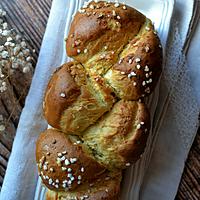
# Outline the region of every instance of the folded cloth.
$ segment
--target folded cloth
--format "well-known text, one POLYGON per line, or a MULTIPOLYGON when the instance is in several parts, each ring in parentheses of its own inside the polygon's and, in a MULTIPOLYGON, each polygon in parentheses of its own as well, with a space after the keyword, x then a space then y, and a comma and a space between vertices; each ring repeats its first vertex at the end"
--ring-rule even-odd
MULTIPOLYGON (((187 32, 192 14, 193 6, 190 0, 182 2, 178 0, 176 4, 174 13, 177 19, 181 19, 178 23, 174 21, 173 23, 165 60, 164 71, 160 87, 157 87, 155 94, 159 104, 155 106, 157 102, 152 105, 155 107, 155 116, 153 121, 152 134, 147 150, 141 160, 125 172, 125 185, 122 192, 124 196, 123 200, 142 199, 147 200, 167 200, 174 199, 183 169, 184 163, 196 132, 198 122, 198 109, 190 82, 186 63, 184 57, 181 52, 187 32), (185 14, 180 16, 180 12, 185 14)), ((35 142, 39 133, 47 127, 42 115, 42 99, 45 88, 52 71, 63 62, 65 53, 63 44, 64 34, 66 35, 70 23, 73 10, 77 10, 83 2, 82 0, 77 1, 59 0, 54 0, 41 49, 40 54, 30 90, 26 102, 25 107, 22 113, 19 124, 8 165, 0 197, 1 200, 7 199, 8 200, 34 199, 37 177, 35 158, 35 142)))
MULTIPOLYGON (((166 67, 164 71, 166 77, 168 88, 172 89, 169 103, 165 117, 159 131, 158 136, 149 166, 144 177, 142 186, 140 189, 140 199, 157 200, 155 199, 168 200, 174 199, 176 194, 187 156, 197 131, 199 124, 198 117, 200 109, 200 100, 194 96, 200 97, 200 92, 199 88, 200 80, 199 76, 200 72, 198 65, 200 58, 199 48, 200 42, 199 32, 200 28, 200 22, 192 40, 187 58, 188 62, 182 52, 186 38, 194 5, 194 1, 186 0, 188 1, 182 1, 178 0, 175 5, 173 20, 169 40, 166 62, 166 67), (193 77, 191 82, 190 74, 193 77)), ((161 86, 161 95, 166 91, 164 86, 161 86)))
POLYGON ((35 158, 35 143, 40 132, 44 130, 47 126, 47 125, 42 115, 42 101, 44 92, 49 78, 55 67, 61 63, 63 50, 64 32, 66 23, 66 19, 64 17, 69 10, 69 0, 54 0, 52 6, 51 13, 48 22, 47 27, 42 44, 38 61, 35 71, 30 90, 26 99, 25 106, 22 112, 19 123, 15 139, 13 145, 4 180, 0 196, 0 200, 34 200, 35 190, 37 182, 37 168, 35 158))

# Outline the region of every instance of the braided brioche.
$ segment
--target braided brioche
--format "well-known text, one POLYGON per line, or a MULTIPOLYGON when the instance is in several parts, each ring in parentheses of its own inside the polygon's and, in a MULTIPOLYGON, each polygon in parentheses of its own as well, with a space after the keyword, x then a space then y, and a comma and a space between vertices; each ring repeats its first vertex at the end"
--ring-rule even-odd
POLYGON ((72 57, 77 61, 83 64, 86 71, 92 76, 101 75, 105 81, 113 90, 118 97, 127 100, 137 100, 142 97, 149 95, 154 88, 161 72, 162 58, 162 51, 159 39, 150 20, 136 10, 130 7, 121 5, 117 6, 113 3, 106 3, 102 1, 97 3, 93 2, 86 8, 77 13, 73 21, 70 29, 69 36, 66 41, 66 47, 68 56, 72 57))
POLYGON ((41 133, 36 146, 36 160, 38 161, 39 173, 40 173, 44 183, 49 189, 64 190, 69 189, 73 190, 79 185, 85 182, 90 182, 95 179, 103 173, 107 169, 100 164, 90 156, 87 153, 81 145, 77 143, 77 139, 72 136, 67 136, 63 133, 59 131, 53 129, 49 129, 42 133, 41 133), (93 173, 90 172, 93 171, 93 173))
POLYGON ((103 116, 95 125, 91 126, 84 132, 83 137, 84 144, 85 144, 94 152, 93 154, 97 161, 98 161, 109 169, 112 170, 116 168, 121 169, 125 168, 139 159, 140 155, 144 150, 149 131, 150 124, 150 120, 149 113, 144 103, 132 101, 119 100, 113 107, 111 111, 103 116))
POLYGON ((114 172, 110 173, 105 173, 101 175, 101 178, 97 179, 97 181, 91 184, 83 184, 78 188, 71 192, 57 192, 49 190, 47 192, 46 196, 46 200, 88 200, 99 200, 97 199, 106 200, 119 200, 119 196, 121 177, 121 173, 119 172, 114 172))
POLYGON ((82 65, 76 62, 71 62, 65 64, 56 70, 49 82, 46 92, 44 102, 44 115, 50 125, 55 128, 60 129, 66 133, 80 134, 90 125, 97 121, 97 119, 101 116, 107 111, 109 111, 115 101, 113 96, 111 94, 111 90, 103 84, 102 80, 99 79, 97 83, 92 77, 87 76, 82 65))
POLYGON ((67 54, 75 60, 64 64, 55 71, 49 81, 44 97, 43 109, 45 118, 52 128, 45 131, 39 136, 36 147, 36 158, 39 174, 48 190, 46 198, 50 200, 65 199, 97 199, 115 200, 119 198, 119 191, 121 179, 121 170, 136 162, 144 151, 150 128, 150 117, 148 109, 143 101, 144 97, 149 95, 155 87, 161 73, 162 59, 162 50, 159 39, 150 20, 136 10, 123 4, 92 1, 84 6, 75 16, 72 22, 66 44, 67 54))

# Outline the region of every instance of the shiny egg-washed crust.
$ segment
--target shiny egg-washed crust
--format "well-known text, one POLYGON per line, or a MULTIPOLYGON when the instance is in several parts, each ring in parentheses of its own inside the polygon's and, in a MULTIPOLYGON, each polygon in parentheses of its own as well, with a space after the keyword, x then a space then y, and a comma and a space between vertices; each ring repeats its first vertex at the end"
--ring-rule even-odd
POLYGON ((125 10, 123 9, 121 4, 119 7, 115 7, 113 3, 111 3, 104 5, 105 2, 100 2, 96 3, 92 1, 88 6, 89 7, 81 10, 86 10, 83 14, 80 9, 75 16, 72 22, 68 37, 66 41, 66 47, 67 53, 70 57, 74 57, 78 61, 82 63, 87 63, 94 56, 105 50, 105 52, 112 53, 109 51, 114 51, 113 57, 109 60, 112 64, 116 62, 118 54, 120 53, 129 40, 137 35, 140 30, 141 26, 144 24, 146 19, 145 16, 140 13, 134 9, 130 7, 126 6, 128 8, 125 10), (87 49, 87 53, 83 53, 85 49, 87 49), (120 19, 116 19, 119 15, 120 19), (98 9, 96 5, 100 6, 98 9), (79 54, 77 50, 81 51, 79 54), (89 8, 93 6, 93 9, 89 8), (105 49, 105 45, 107 48, 105 49), (90 16, 87 15, 90 14, 90 16))
POLYGON ((81 200, 85 199, 90 200, 119 200, 120 187, 121 177, 121 173, 119 172, 114 172, 112 173, 104 173, 98 181, 94 183, 81 185, 80 187, 73 191, 65 192, 56 192, 49 190, 47 191, 46 196, 46 200, 73 200, 71 199, 81 200))
POLYGON ((81 175, 80 183, 89 182, 94 179, 95 179, 107 169, 110 171, 123 169, 139 159, 144 150, 150 127, 150 118, 148 110, 143 102, 119 100, 113 107, 111 111, 103 116, 96 124, 92 125, 82 133, 83 137, 78 137, 65 134, 64 133, 54 129, 48 129, 39 136, 36 147, 36 159, 39 172, 44 183, 48 188, 57 191, 63 191, 67 189, 74 190, 78 185, 78 176, 81 175), (74 180, 69 185, 67 181, 71 179, 68 174, 70 173, 74 180), (73 163, 71 163, 70 159, 75 159, 77 160, 73 163), (70 168, 70 172, 68 172, 68 168, 70 168), (66 177, 68 177, 66 182, 66 177))
POLYGON ((146 145, 146 141, 148 137, 150 125, 150 119, 149 112, 144 103, 142 103, 135 101, 127 101, 121 100, 115 104, 110 112, 105 115, 94 125, 90 127, 84 132, 83 136, 83 140, 86 145, 91 149, 95 158, 106 167, 111 170, 115 168, 125 168, 139 159, 144 150, 146 145))
POLYGON ((66 41, 66 48, 68 56, 72 57, 77 61, 83 64, 86 70, 91 76, 95 76, 97 74, 102 76, 107 84, 112 88, 114 92, 119 98, 127 100, 137 100, 142 97, 147 96, 153 91, 161 73, 162 61, 162 50, 159 39, 156 33, 151 21, 142 14, 133 8, 121 4, 117 5, 113 3, 107 3, 102 1, 97 3, 92 2, 85 8, 80 10, 75 16, 70 28, 69 35, 66 41))
POLYGON ((84 195, 89 184, 98 184, 91 188, 90 199, 100 200, 101 199, 118 199, 119 193, 119 186, 121 178, 117 181, 117 176, 113 176, 113 181, 98 182, 99 177, 103 177, 106 173, 110 173, 116 170, 122 170, 138 160, 144 151, 150 127, 150 118, 148 110, 143 102, 143 97, 147 96, 152 93, 157 83, 161 73, 162 63, 162 48, 158 37, 151 21, 135 9, 119 3, 109 3, 101 1, 97 3, 93 1, 83 6, 75 16, 72 22, 68 37, 66 40, 66 49, 68 56, 72 57, 75 61, 62 65, 52 76, 45 93, 44 104, 44 115, 48 122, 51 126, 64 132, 64 134, 54 129, 44 132, 38 140, 36 154, 39 171, 45 185, 50 189, 57 192, 48 191, 47 196, 50 199, 69 199, 74 196, 80 199, 85 199, 79 195, 84 195), (68 166, 62 166, 66 161, 57 161, 61 159, 78 158, 76 162, 72 163, 68 166), (67 153, 59 158, 57 149, 67 153), (56 137, 58 144, 54 144, 50 139, 56 137), (70 165, 71 176, 66 171, 70 165), (50 171, 50 164, 55 168, 55 174, 53 168, 50 171), (85 171, 80 178, 79 176, 81 171, 85 171), (45 150, 48 148, 51 154, 45 150), (113 191, 105 193, 106 190, 113 191), (49 162, 45 160, 49 158, 49 162))
POLYGON ((77 141, 61 132, 53 129, 49 129, 44 132, 40 134, 36 146, 36 159, 38 166, 38 170, 44 184, 50 189, 60 191, 64 191, 69 189, 72 190, 81 184, 92 181, 92 180, 97 178, 105 171, 105 167, 104 167, 95 160, 86 152, 82 148, 81 144, 77 144, 77 141), (68 184, 70 179, 72 184, 68 184), (77 178, 80 176, 82 178, 77 178))
MULTIPOLYGON (((114 90, 118 97, 123 99, 130 100, 136 100, 142 97, 147 96, 151 94, 157 83, 161 73, 162 59, 162 52, 159 39, 154 33, 153 31, 149 31, 143 30, 144 34, 142 32, 139 38, 138 36, 129 43, 124 51, 120 55, 119 62, 116 63, 112 68, 108 70, 104 77, 107 82, 114 90)), ((153 26, 150 24, 146 27, 150 27, 151 30, 153 30, 153 26)))
POLYGON ((49 124, 53 127, 61 130, 66 133, 70 134, 80 134, 84 130, 90 125, 97 121, 97 119, 103 115, 107 111, 109 111, 114 102, 114 98, 111 94, 111 90, 104 85, 100 78, 96 77, 93 79, 87 76, 81 64, 74 62, 70 62, 63 65, 56 70, 52 76, 49 82, 45 93, 44 104, 44 115, 49 124))

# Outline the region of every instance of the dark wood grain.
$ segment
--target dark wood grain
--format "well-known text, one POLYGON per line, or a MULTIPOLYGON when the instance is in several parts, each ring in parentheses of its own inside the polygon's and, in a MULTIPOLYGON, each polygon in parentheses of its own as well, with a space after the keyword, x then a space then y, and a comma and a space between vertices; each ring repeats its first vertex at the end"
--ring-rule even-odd
MULTIPOLYGON (((35 54, 33 54, 33 65, 36 66, 37 59, 39 52, 40 47, 45 30, 49 13, 51 6, 51 0, 0 0, 0 6, 7 12, 6 19, 10 27, 16 29, 27 41, 28 48, 32 50, 35 49, 35 54)), ((15 73, 11 75, 6 79, 7 87, 8 88, 6 92, 0 94, 0 113, 5 119, 6 123, 6 127, 5 131, 0 132, 0 189, 2 184, 11 150, 15 134, 19 119, 31 81, 32 75, 34 73, 29 73, 29 75, 24 76, 19 70, 15 70, 15 73)))
POLYGON ((200 128, 196 137, 191 149, 187 160, 185 166, 183 175, 180 183, 178 192, 176 198, 178 200, 199 200, 200 198, 200 154, 200 128))
MULTIPOLYGON (((36 63, 40 47, 45 30, 48 17, 51 5, 52 0, 0 0, 0 4, 7 12, 7 20, 10 26, 21 32, 28 41, 28 47, 31 49, 35 49, 36 53, 33 55, 34 59, 33 61, 35 66, 36 63)), ((23 85, 19 80, 20 74, 17 74, 18 77, 12 77, 9 81, 10 87, 10 94, 13 99, 9 102, 5 102, 5 97, 0 97, 0 108, 4 108, 0 112, 5 116, 9 117, 11 110, 10 105, 14 101, 20 96, 22 97, 17 105, 12 116, 9 121, 6 129, 6 133, 0 135, 0 189, 2 184, 4 176, 14 137, 21 110, 24 104, 24 102, 28 89, 28 85, 23 94, 18 94, 17 89, 20 88, 19 90, 20 92, 23 85)), ((188 158, 185 167, 176 197, 177 200, 199 200, 200 198, 200 134, 200 130, 199 130, 192 147, 188 158)), ((31 76, 28 80, 24 80, 28 83, 26 85, 30 84, 31 76)))

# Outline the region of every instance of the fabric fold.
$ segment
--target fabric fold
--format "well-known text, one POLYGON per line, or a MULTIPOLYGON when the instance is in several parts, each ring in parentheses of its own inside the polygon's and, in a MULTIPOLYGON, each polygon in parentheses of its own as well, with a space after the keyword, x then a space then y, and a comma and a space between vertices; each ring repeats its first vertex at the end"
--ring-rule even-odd
POLYGON ((35 160, 35 143, 40 132, 44 130, 48 126, 42 116, 42 103, 43 93, 45 89, 48 82, 49 77, 55 68, 61 63, 63 48, 62 50, 63 45, 65 24, 65 19, 64 17, 68 11, 69 8, 67 0, 57 0, 53 2, 52 7, 48 22, 47 27, 42 44, 38 61, 32 82, 28 95, 26 99, 25 106, 22 112, 19 123, 15 139, 13 145, 4 180, 0 196, 0 200, 11 200, 34 199, 35 193, 35 189, 37 182, 37 168, 35 160))

